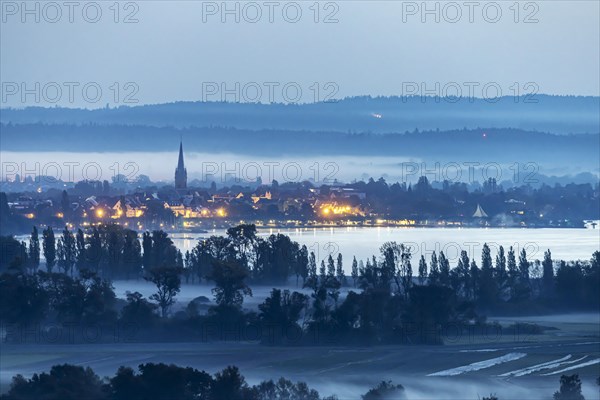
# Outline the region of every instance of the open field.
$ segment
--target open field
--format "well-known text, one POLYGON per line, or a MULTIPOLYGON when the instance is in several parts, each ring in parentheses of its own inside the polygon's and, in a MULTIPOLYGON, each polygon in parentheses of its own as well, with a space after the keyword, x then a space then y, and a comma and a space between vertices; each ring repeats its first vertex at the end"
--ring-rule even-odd
MULTIPOLYGON (((442 346, 318 347, 267 347, 251 342, 234 341, 215 343, 133 343, 70 345, 35 344, 25 345, 3 344, 0 356, 2 390, 5 390, 12 376, 18 373, 28 376, 36 372, 47 370, 54 364, 67 363, 91 367, 101 376, 112 375, 120 365, 136 367, 139 363, 162 362, 194 367, 214 372, 228 365, 237 365, 251 383, 266 379, 284 376, 294 380, 304 380, 324 394, 336 393, 342 399, 353 399, 384 378, 406 386, 409 399, 477 399, 494 392, 502 399, 548 399, 558 387, 561 373, 578 373, 582 379, 584 393, 587 400, 600 398, 595 381, 600 375, 600 338, 597 314, 578 314, 569 316, 518 318, 523 321, 534 321, 553 329, 541 335, 523 337, 483 338, 463 338, 455 343, 442 346)), ((497 318, 503 324, 516 319, 497 318)))

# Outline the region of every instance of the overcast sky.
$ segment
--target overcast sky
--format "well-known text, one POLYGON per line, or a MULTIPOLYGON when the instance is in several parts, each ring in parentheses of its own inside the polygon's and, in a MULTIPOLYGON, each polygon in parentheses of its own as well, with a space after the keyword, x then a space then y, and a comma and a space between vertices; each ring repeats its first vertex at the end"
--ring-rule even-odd
POLYGON ((224 13, 222 2, 181 1, 154 1, 122 2, 117 13, 112 1, 94 3, 82 2, 70 9, 61 2, 48 6, 35 0, 26 3, 32 13, 27 13, 22 2, 2 1, 1 54, 2 107, 26 105, 96 107, 123 104, 167 102, 181 100, 218 100, 295 101, 298 88, 302 91, 301 102, 356 95, 402 95, 417 84, 419 93, 451 94, 459 88, 465 96, 470 89, 475 97, 485 97, 484 86, 508 95, 536 92, 550 94, 599 95, 600 10, 598 1, 554 1, 520 2, 516 8, 514 1, 458 3, 427 2, 430 13, 424 13, 422 2, 360 1, 315 2, 227 2, 227 8, 238 12, 224 13), (24 88, 31 92, 22 98, 24 88), (124 23, 128 16, 134 23, 124 23))

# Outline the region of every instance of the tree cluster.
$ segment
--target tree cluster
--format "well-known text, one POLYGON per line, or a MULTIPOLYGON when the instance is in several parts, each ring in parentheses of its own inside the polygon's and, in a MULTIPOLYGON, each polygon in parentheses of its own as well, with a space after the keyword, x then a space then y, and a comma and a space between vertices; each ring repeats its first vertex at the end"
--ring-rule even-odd
POLYGON ((0 397, 3 400, 132 400, 307 400, 334 400, 338 397, 321 397, 317 391, 308 387, 303 381, 295 383, 285 378, 263 381, 256 385, 249 385, 237 367, 230 366, 212 375, 204 371, 189 367, 181 367, 174 365, 148 363, 139 365, 137 371, 128 367, 120 367, 113 377, 101 379, 91 368, 66 364, 53 366, 48 373, 33 374, 32 378, 27 379, 20 375, 14 377, 8 392, 0 397))

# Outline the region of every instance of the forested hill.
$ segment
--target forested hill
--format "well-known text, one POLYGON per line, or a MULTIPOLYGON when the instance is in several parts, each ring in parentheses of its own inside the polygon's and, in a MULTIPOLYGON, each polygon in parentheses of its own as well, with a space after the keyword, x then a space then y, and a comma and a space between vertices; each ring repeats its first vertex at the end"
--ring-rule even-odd
POLYGON ((164 104, 98 109, 91 110, 83 109, 31 107, 20 109, 2 109, 0 122, 23 124, 31 123, 74 124, 106 124, 141 125, 161 127, 207 127, 216 126, 255 130, 266 129, 275 129, 283 131, 320 131, 394 133, 417 130, 437 130, 474 129, 479 127, 533 130, 560 134, 600 132, 600 97, 530 95, 518 97, 507 96, 493 100, 462 97, 458 99, 426 97, 354 97, 336 101, 305 104, 266 104, 207 102, 179 102, 164 104))
POLYGON ((239 154, 275 156, 286 155, 338 155, 411 157, 424 158, 434 157, 439 161, 492 160, 498 162, 513 162, 519 160, 587 166, 593 169, 597 167, 600 161, 598 150, 600 134, 560 135, 511 129, 485 129, 415 132, 400 134, 380 134, 328 132, 269 130, 256 131, 230 128, 192 128, 182 129, 163 127, 112 125, 60 125, 30 124, 20 125, 8 124, 2 126, 2 151, 55 151, 84 152, 173 151, 182 136, 187 152, 235 153, 239 154))

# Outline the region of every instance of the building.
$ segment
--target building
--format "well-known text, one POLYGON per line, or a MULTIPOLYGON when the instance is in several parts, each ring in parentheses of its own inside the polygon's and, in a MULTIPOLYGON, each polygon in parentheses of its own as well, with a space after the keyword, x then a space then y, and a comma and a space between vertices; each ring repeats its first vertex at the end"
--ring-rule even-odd
POLYGON ((175 189, 187 189, 187 171, 184 164, 183 150, 182 146, 182 142, 180 142, 180 146, 179 153, 178 163, 177 167, 175 171, 175 189))

